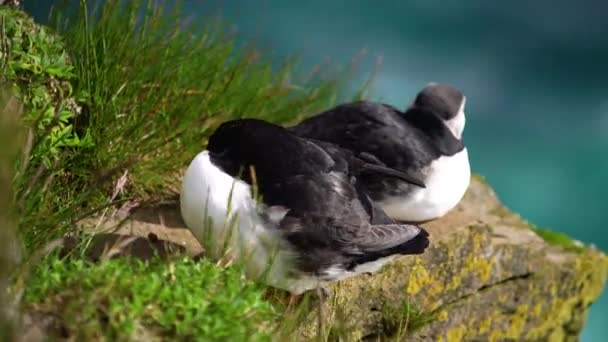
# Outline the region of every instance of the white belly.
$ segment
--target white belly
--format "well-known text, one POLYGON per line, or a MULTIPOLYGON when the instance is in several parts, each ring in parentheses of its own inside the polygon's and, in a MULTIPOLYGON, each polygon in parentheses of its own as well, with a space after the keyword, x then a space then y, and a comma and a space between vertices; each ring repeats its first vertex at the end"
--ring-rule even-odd
POLYGON ((316 277, 306 276, 290 278, 286 275, 294 272, 294 254, 279 237, 277 231, 262 221, 259 215, 248 184, 225 173, 211 162, 207 151, 203 151, 194 158, 184 176, 180 198, 180 208, 184 222, 204 248, 206 255, 214 259, 227 258, 244 265, 247 277, 296 294, 315 288, 320 284, 316 277), (230 199, 230 211, 227 205, 230 199))
POLYGON ((455 207, 464 195, 469 185, 471 176, 468 155, 466 148, 460 152, 452 156, 447 157, 443 156, 428 166, 427 176, 425 180, 426 188, 419 188, 409 193, 405 196, 395 196, 384 199, 381 203, 384 210, 391 218, 402 221, 424 221, 438 218, 444 215, 450 210, 455 207))

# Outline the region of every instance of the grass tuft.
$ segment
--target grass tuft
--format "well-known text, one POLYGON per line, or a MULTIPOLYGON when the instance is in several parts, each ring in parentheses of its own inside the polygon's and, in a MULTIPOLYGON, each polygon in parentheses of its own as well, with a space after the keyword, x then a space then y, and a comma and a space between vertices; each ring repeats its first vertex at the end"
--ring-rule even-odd
POLYGON ((423 327, 427 324, 435 320, 436 316, 435 312, 426 312, 422 311, 407 299, 402 301, 400 305, 388 304, 384 305, 382 312, 383 314, 383 326, 382 333, 391 338, 397 340, 402 340, 409 334, 411 334, 423 327))
POLYGON ((76 340, 142 338, 152 334, 158 337, 185 339, 193 338, 211 340, 259 340, 268 338, 269 328, 276 317, 276 313, 272 306, 261 299, 263 287, 245 279, 238 267, 221 268, 206 260, 195 262, 188 258, 184 258, 168 262, 157 258, 147 261, 130 258, 121 258, 101 261, 96 263, 75 257, 62 258, 54 253, 33 270, 25 294, 25 303, 35 311, 57 315, 63 323, 62 329, 76 340))
POLYGON ((331 105, 336 97, 338 82, 333 80, 294 85, 293 63, 277 68, 259 51, 252 47, 243 51, 234 48, 234 40, 217 20, 185 20, 178 4, 172 4, 169 11, 158 1, 120 1, 90 2, 82 0, 76 10, 56 9, 50 21, 52 29, 40 27, 24 14, 14 9, 0 9, 3 34, 2 42, 8 53, 2 55, 2 65, 7 80, 13 84, 26 108, 23 121, 29 131, 15 181, 15 195, 20 217, 19 232, 29 250, 73 230, 75 222, 104 208, 160 199, 175 194, 179 185, 177 176, 191 158, 204 147, 209 134, 223 121, 243 117, 258 117, 278 124, 317 112, 331 105), (129 175, 128 185, 119 196, 110 196, 114 183, 126 170, 129 175))
POLYGON ((19 128, 18 121, 23 108, 22 104, 13 95, 10 85, 0 81, 0 341, 13 341, 17 335, 17 328, 14 302, 8 295, 9 277, 14 271, 19 262, 21 249, 16 236, 16 218, 13 210, 11 185, 13 178, 13 167, 18 156, 20 136, 22 132, 19 128))

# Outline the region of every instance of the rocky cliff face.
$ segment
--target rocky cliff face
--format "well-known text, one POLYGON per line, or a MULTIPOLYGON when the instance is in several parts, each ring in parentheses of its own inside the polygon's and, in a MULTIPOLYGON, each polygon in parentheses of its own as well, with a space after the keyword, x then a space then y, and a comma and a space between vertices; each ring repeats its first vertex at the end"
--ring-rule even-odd
MULTIPOLYGON (((568 240, 553 244, 540 237, 530 225, 501 204, 492 190, 480 177, 474 176, 466 195, 459 205, 443 218, 424 225, 432 236, 432 245, 423 256, 415 257, 402 257, 375 275, 357 277, 335 284, 330 290, 331 294, 324 304, 323 332, 327 335, 347 336, 347 340, 368 340, 387 339, 422 341, 551 341, 576 340, 584 324, 587 310, 602 291, 608 272, 608 256, 592 247, 586 247, 568 240)), ((122 234, 146 236, 152 231, 161 241, 170 241, 185 247, 189 254, 194 255, 200 252, 200 246, 183 226, 176 205, 143 209, 135 213, 133 221, 122 229, 122 234)), ((296 333, 304 340, 316 338, 318 332, 317 311, 312 309, 301 321, 296 333)), ((152 252, 140 251, 134 254, 152 255, 152 252)), ((137 239, 132 247, 137 250, 137 239)))
MULTIPOLYGON (((405 257, 386 267, 380 274, 348 280, 334 286, 334 298, 325 308, 329 317, 343 316, 350 317, 352 339, 388 336, 417 341, 504 341, 547 340, 551 341, 576 340, 584 324, 587 310, 603 289, 608 269, 608 256, 593 248, 551 245, 538 236, 528 224, 501 204, 490 187, 480 177, 474 177, 465 198, 452 212, 440 219, 425 225, 432 237, 432 247, 421 257, 405 257)), ((300 332, 309 338, 315 329, 311 323, 300 332)))

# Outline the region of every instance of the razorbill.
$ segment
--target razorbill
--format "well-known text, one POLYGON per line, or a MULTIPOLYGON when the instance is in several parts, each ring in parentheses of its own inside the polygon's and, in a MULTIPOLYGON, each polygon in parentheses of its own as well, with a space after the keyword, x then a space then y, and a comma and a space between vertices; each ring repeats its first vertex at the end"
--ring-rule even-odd
POLYGON ((207 148, 193 159, 184 176, 180 200, 182 217, 194 236, 208 248, 208 255, 213 258, 227 257, 245 264, 246 275, 296 295, 308 290, 322 288, 328 283, 363 273, 372 273, 398 255, 423 253, 429 243, 428 233, 420 227, 408 224, 397 224, 371 201, 359 185, 359 175, 376 174, 417 182, 406 174, 356 158, 353 154, 332 144, 299 137, 282 127, 255 119, 241 119, 223 123, 210 137, 207 148), (213 240, 213 246, 209 249, 209 240, 213 240))
POLYGON ((360 156, 418 177, 425 183, 426 187, 422 188, 399 180, 393 177, 386 177, 380 174, 368 175, 359 178, 374 201, 379 202, 386 213, 395 220, 406 222, 419 222, 431 220, 443 216, 459 203, 470 183, 470 169, 467 149, 463 143, 462 136, 465 125, 465 115, 464 110, 466 98, 458 89, 446 84, 430 83, 419 93, 408 110, 402 111, 390 105, 366 101, 343 104, 304 121, 289 129, 300 136, 331 142, 352 151, 360 156))

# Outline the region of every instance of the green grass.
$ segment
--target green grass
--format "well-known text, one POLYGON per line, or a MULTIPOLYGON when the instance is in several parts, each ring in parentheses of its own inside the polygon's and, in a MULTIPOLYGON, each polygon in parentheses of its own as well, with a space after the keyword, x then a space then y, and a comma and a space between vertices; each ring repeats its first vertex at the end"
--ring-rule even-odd
POLYGON ((80 340, 106 338, 111 340, 132 338, 139 339, 152 336, 183 340, 195 338, 199 340, 266 340, 277 316, 276 310, 267 302, 261 300, 263 287, 245 279, 237 267, 223 269, 206 260, 195 262, 186 257, 168 262, 157 258, 147 262, 131 258, 121 258, 95 263, 78 258, 63 259, 54 254, 33 270, 25 294, 25 302, 37 311, 48 312, 59 316, 68 335, 80 340))
POLYGON ((117 207, 129 203, 159 200, 175 194, 178 185, 176 176, 196 153, 204 148, 207 137, 220 122, 241 117, 257 117, 281 124, 319 111, 331 105, 337 95, 337 80, 315 81, 294 85, 299 77, 292 73, 292 62, 275 69, 262 52, 252 49, 237 52, 233 40, 217 21, 197 20, 192 24, 183 23, 177 6, 168 13, 146 1, 128 1, 109 0, 91 14, 93 6, 82 1, 78 12, 62 16, 59 10, 52 19, 52 29, 41 28, 20 12, 8 9, 0 10, 4 33, 1 43, 8 48, 0 64, 26 106, 24 122, 30 129, 22 158, 16 167, 15 196, 20 219, 19 233, 29 250, 73 230, 75 221, 109 207, 117 207), (127 171, 129 180, 120 193, 113 196, 115 182, 127 171))
POLYGON ((14 323, 9 313, 13 306, 7 295, 6 289, 9 285, 8 278, 14 270, 19 260, 19 246, 16 240, 16 218, 11 209, 12 194, 11 185, 13 174, 12 170, 19 150, 19 138, 20 132, 18 124, 18 118, 22 111, 21 103, 13 96, 10 85, 0 82, 0 332, 0 341, 13 341, 15 336, 14 323))
POLYGON ((435 320, 435 312, 423 312, 407 299, 405 299, 398 305, 387 303, 382 310, 383 318, 382 325, 383 323, 382 333, 388 337, 397 341, 403 340, 408 334, 411 334, 423 327, 427 324, 435 320))
POLYGON ((25 133, 15 141, 20 141, 18 158, 9 160, 12 192, 5 192, 14 210, 18 235, 25 248, 27 261, 14 277, 13 293, 25 292, 24 309, 56 314, 69 335, 78 339, 140 336, 144 333, 170 338, 215 339, 236 338, 265 339, 282 309, 261 300, 263 288, 244 279, 239 267, 224 268, 206 261, 199 262, 183 259, 168 262, 157 259, 145 262, 127 258, 94 263, 76 255, 63 259, 53 252, 49 257, 40 252, 64 235, 80 236, 76 223, 84 218, 130 206, 175 197, 179 188, 179 175, 193 156, 205 147, 207 136, 223 121, 243 117, 255 117, 282 124, 293 122, 331 106, 338 95, 338 78, 299 77, 292 61, 276 68, 260 49, 236 50, 232 36, 226 33, 221 22, 196 19, 191 25, 183 22, 177 5, 168 13, 151 1, 129 1, 109 0, 99 7, 82 0, 77 11, 56 10, 48 28, 37 25, 27 15, 14 9, 0 8, 0 78, 23 105, 23 111, 12 113, 20 118, 25 133))
POLYGON ((533 231, 549 244, 555 246, 559 247, 566 251, 577 253, 581 253, 585 250, 585 246, 578 244, 570 237, 564 233, 558 232, 548 229, 541 228, 530 224, 530 229, 533 231))

